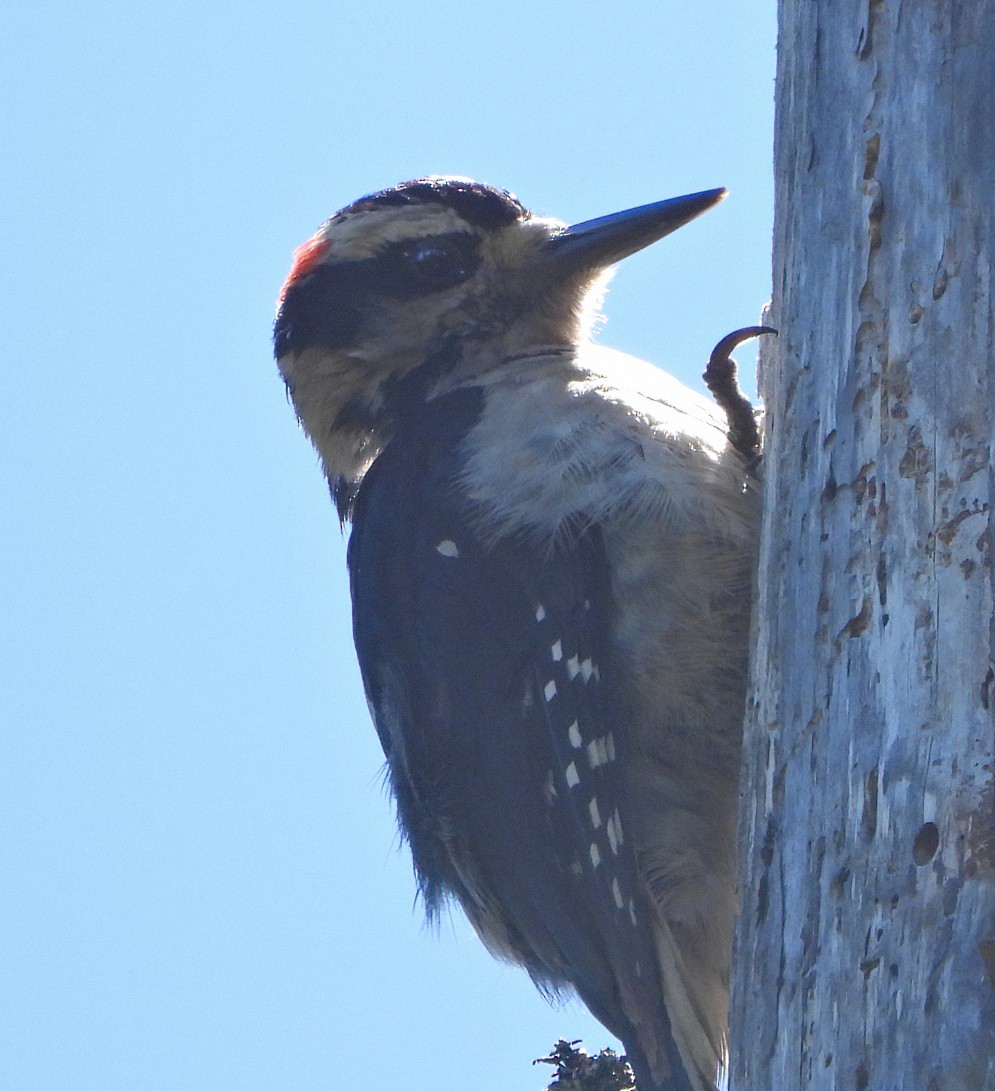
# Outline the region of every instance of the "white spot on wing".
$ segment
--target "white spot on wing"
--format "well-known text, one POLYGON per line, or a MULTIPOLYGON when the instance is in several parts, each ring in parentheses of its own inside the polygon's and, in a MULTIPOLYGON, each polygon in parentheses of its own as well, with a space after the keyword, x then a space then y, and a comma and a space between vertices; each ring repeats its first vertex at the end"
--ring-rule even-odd
POLYGON ((616 756, 615 746, 613 734, 610 730, 605 738, 605 744, 607 759, 610 761, 614 761, 616 756))
POLYGON ((537 605, 535 613, 535 618, 537 622, 541 622, 546 616, 546 612, 544 607, 541 603, 537 605))
POLYGON ((618 848, 618 837, 615 830, 615 822, 614 815, 609 817, 606 826, 606 834, 613 854, 617 856, 618 848))
POLYGON ((451 540, 442 540, 435 547, 438 553, 447 558, 455 558, 459 557, 459 550, 455 543, 451 540))
POLYGON ((586 684, 590 679, 594 670, 593 661, 589 658, 583 661, 580 665, 580 669, 583 680, 586 684))
POLYGON ((583 744, 582 736, 576 719, 570 726, 568 730, 569 739, 572 745, 575 749, 579 749, 583 744))
POLYGON ((592 826, 596 829, 600 827, 601 823, 601 818, 596 796, 591 798, 589 805, 589 809, 592 826))
POLYGON ((631 922, 633 926, 637 926, 637 918, 633 899, 630 899, 628 905, 629 913, 631 922))
POLYGON ((616 834, 619 844, 624 843, 624 840, 622 826, 617 808, 614 813, 614 821, 616 834))
POLYGON ((568 677, 571 681, 580 673, 579 656, 574 656, 567 660, 567 671, 568 677))
POLYGON ((568 786, 575 787, 580 781, 576 765, 573 761, 565 768, 565 776, 568 786))
POLYGON ((547 682, 544 688, 545 701, 550 702, 556 696, 557 690, 555 680, 551 680, 547 682))
POLYGON ((604 737, 597 737, 588 744, 587 749, 588 761, 591 768, 594 769, 607 762, 608 758, 605 741, 604 737))
POLYGON ((560 640, 557 640, 551 647, 551 655, 554 662, 557 662, 561 660, 563 655, 562 644, 560 640))
POLYGON ((596 844, 593 841, 590 846, 590 854, 592 865, 596 868, 600 865, 601 859, 599 850, 596 844))
POLYGON ((622 897, 620 888, 617 877, 612 880, 612 894, 617 908, 622 909, 625 904, 622 897))

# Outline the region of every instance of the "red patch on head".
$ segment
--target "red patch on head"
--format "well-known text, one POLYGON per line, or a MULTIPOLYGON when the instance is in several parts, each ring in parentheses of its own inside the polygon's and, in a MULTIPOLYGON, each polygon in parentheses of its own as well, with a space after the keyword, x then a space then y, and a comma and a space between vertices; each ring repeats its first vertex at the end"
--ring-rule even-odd
POLYGON ((279 302, 283 302, 288 290, 294 282, 307 275, 321 260, 331 248, 331 243, 319 234, 312 237, 294 251, 292 267, 279 293, 279 302))

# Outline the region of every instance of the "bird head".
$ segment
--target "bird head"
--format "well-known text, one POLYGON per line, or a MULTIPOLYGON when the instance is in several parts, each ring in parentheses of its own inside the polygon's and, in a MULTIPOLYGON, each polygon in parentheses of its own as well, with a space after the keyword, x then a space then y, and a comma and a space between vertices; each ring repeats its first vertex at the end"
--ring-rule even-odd
POLYGON ((274 331, 275 356, 300 420, 319 452, 331 483, 356 482, 389 439, 404 408, 495 371, 502 363, 574 348, 587 332, 599 284, 614 263, 672 232, 723 199, 726 191, 717 189, 659 202, 574 225, 533 215, 509 192, 453 176, 414 180, 357 200, 331 217, 295 252, 293 265, 281 291, 274 331))

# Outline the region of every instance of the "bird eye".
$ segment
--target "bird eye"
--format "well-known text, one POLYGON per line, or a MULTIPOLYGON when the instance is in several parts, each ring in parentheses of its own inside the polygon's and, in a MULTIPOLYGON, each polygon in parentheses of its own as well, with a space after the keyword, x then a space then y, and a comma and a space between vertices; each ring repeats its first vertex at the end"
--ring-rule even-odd
POLYGON ((467 280, 476 270, 479 264, 476 239, 471 235, 463 233, 425 238, 391 248, 385 256, 384 271, 388 282, 386 286, 396 295, 422 295, 444 290, 467 280))
POLYGON ((425 280, 447 286, 465 279, 468 273, 461 260, 462 255, 455 254, 443 244, 436 242, 424 242, 406 251, 404 256, 419 277, 425 280))

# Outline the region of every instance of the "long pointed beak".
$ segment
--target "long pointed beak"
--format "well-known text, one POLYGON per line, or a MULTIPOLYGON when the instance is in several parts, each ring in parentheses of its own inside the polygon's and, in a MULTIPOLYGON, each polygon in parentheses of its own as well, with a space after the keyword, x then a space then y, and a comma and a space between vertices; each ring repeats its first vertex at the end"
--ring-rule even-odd
POLYGON ((607 267, 672 233, 723 200, 727 194, 726 188, 718 188, 649 204, 573 225, 549 239, 544 248, 543 264, 561 275, 607 267))

